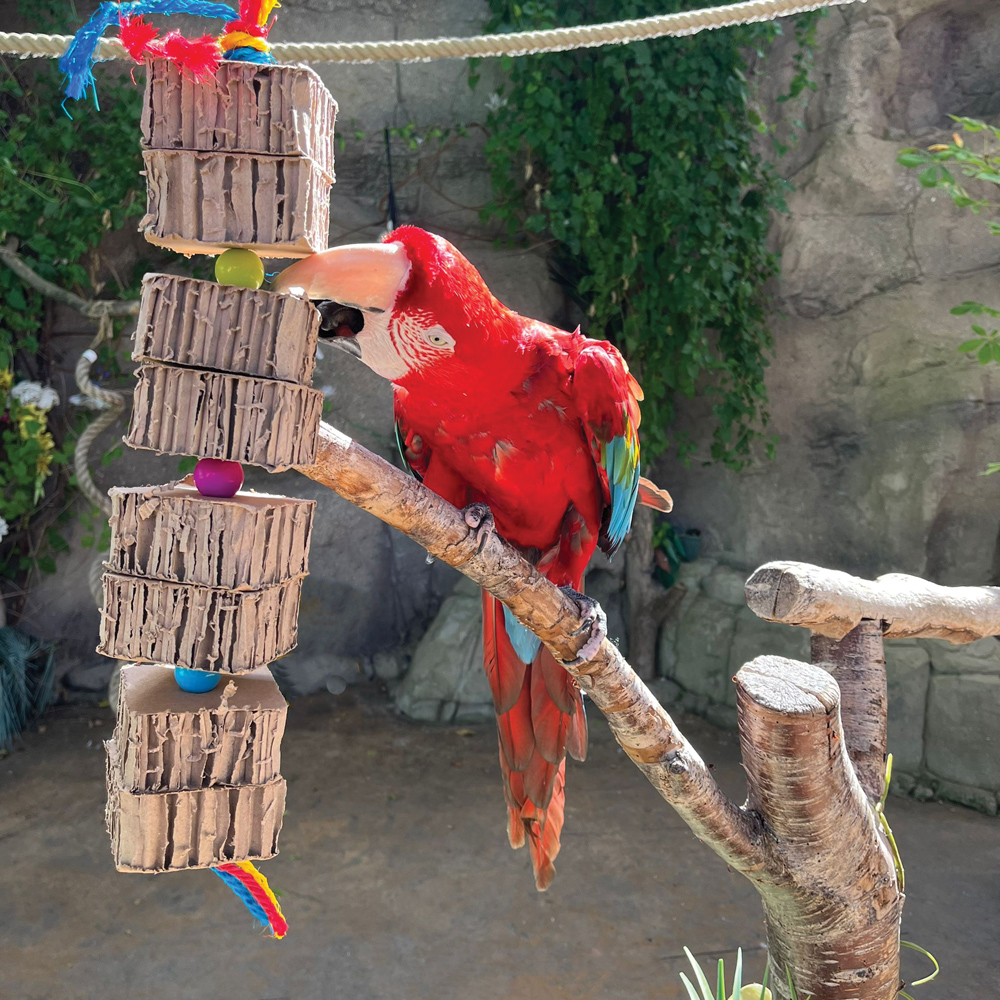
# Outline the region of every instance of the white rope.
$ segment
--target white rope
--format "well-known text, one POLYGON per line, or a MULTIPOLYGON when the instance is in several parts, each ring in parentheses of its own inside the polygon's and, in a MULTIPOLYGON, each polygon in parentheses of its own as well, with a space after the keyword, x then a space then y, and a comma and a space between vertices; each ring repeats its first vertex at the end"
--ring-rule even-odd
MULTIPOLYGON (((76 442, 74 453, 74 468, 78 487, 85 496, 107 516, 112 512, 109 498, 96 487, 89 466, 89 450, 94 440, 117 420, 125 407, 125 396, 122 392, 101 387, 90 379, 90 370, 97 358, 95 348, 102 342, 113 338, 113 324, 110 311, 104 308, 100 313, 98 331, 89 348, 82 353, 75 370, 75 379, 78 387, 82 393, 102 405, 102 411, 85 429, 76 442)), ((100 301, 93 301, 91 305, 100 308, 100 301)))
MULTIPOLYGON (((732 5, 609 23, 504 34, 413 40, 391 40, 366 42, 280 43, 273 45, 271 51, 279 62, 326 62, 363 64, 382 61, 424 62, 436 59, 513 56, 616 44, 660 37, 691 35, 701 31, 769 20, 832 6, 844 5, 867 0, 748 0, 732 5)), ((73 36, 0 32, 0 54, 58 57, 66 51, 73 36)), ((100 40, 96 54, 99 59, 129 59, 122 43, 114 37, 100 40)))

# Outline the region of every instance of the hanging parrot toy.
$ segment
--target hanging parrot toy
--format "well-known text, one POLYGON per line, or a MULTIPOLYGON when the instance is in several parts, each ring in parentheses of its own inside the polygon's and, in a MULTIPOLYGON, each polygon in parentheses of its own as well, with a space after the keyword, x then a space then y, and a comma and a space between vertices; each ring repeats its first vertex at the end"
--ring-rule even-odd
MULTIPOLYGON (((638 431, 642 391, 615 346, 523 317, 498 302, 471 263, 446 239, 407 225, 390 233, 380 244, 342 246, 319 252, 287 268, 277 277, 274 290, 305 296, 317 303, 330 342, 350 352, 393 385, 397 440, 406 466, 431 490, 465 512, 466 522, 482 536, 493 530, 521 551, 551 582, 571 592, 590 623, 590 635, 579 656, 581 662, 594 654, 606 632, 600 608, 580 593, 587 564, 598 545, 611 556, 625 539, 637 500, 662 512, 671 510, 670 496, 640 476, 638 431)), ((484 663, 495 705, 511 847, 529 846, 537 889, 545 890, 552 881, 564 815, 565 756, 583 760, 587 750, 587 726, 581 692, 561 663, 498 600, 484 591, 484 663)))

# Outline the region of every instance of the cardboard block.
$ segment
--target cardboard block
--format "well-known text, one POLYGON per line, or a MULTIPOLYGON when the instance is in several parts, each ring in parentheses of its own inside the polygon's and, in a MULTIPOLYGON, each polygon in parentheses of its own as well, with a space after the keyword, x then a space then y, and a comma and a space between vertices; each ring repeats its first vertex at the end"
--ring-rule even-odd
POLYGON ((133 410, 126 441, 131 447, 152 450, 161 453, 223 459, 261 466, 272 471, 314 463, 323 403, 323 392, 290 383, 148 363, 136 370, 138 382, 133 399, 133 410))
POLYGON ((128 661, 150 662, 218 672, 246 673, 289 653, 296 645, 302 577, 255 591, 234 591, 158 581, 108 572, 103 576, 104 596, 98 653, 128 661))
POLYGON ((190 791, 139 793, 117 788, 110 773, 106 820, 117 870, 148 873, 209 867, 228 862, 267 859, 277 854, 277 843, 284 809, 286 786, 284 779, 277 777, 266 783, 235 787, 215 786, 190 791))
POLYGON ((138 227, 148 242, 184 254, 217 254, 235 246, 249 249, 264 257, 302 257, 327 248, 329 225, 329 196, 331 181, 312 160, 302 157, 270 157, 241 153, 153 150, 143 152, 147 189, 147 210, 138 227))
POLYGON ((154 792, 192 790, 220 785, 265 784, 280 775, 280 746, 288 707, 267 667, 223 680, 209 693, 184 692, 175 681, 172 668, 150 664, 132 664, 121 669, 117 723, 113 739, 107 743, 109 779, 115 787, 128 792, 154 792))
POLYGON ((147 274, 143 280, 141 302, 132 355, 133 360, 158 362, 312 385, 320 317, 318 311, 306 300, 291 296, 165 274, 147 274))
POLYGON ((109 492, 112 505, 109 568, 116 573, 174 582, 237 590, 258 589, 279 584, 306 573, 315 501, 241 491, 231 498, 204 498, 194 487, 185 485, 142 487, 114 487, 109 492))
POLYGON ((143 148, 241 152, 311 158, 329 179, 334 180, 334 131, 337 105, 318 75, 307 66, 290 64, 259 64, 237 61, 223 61, 212 80, 198 82, 167 59, 148 60, 141 128, 143 148))

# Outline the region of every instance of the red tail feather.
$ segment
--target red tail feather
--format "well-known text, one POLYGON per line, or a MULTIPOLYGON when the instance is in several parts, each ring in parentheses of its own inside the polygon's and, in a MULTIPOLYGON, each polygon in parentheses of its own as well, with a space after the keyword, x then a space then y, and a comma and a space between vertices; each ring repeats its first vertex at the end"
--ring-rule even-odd
POLYGON ((497 707, 501 770, 508 809, 508 840, 514 849, 529 844, 537 888, 544 891, 554 878, 554 860, 559 851, 564 812, 565 757, 568 750, 577 760, 585 757, 587 744, 586 720, 581 694, 572 679, 543 645, 531 665, 526 665, 516 656, 507 635, 501 603, 484 592, 484 664, 497 707))

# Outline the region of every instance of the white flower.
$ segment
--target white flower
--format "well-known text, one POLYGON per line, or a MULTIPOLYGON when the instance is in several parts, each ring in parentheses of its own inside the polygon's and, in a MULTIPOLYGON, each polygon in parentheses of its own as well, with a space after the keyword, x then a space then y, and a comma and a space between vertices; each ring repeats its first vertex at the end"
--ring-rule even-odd
POLYGON ((59 397, 55 390, 47 386, 42 386, 39 382, 23 381, 14 386, 9 394, 23 406, 34 406, 43 411, 48 411, 59 404, 59 397))
POLYGON ((9 531, 9 527, 6 521, 0 516, 0 539, 7 535, 9 531))
POLYGON ((498 92, 493 92, 485 104, 486 109, 491 112, 496 112, 507 106, 508 102, 506 98, 502 97, 498 92))

